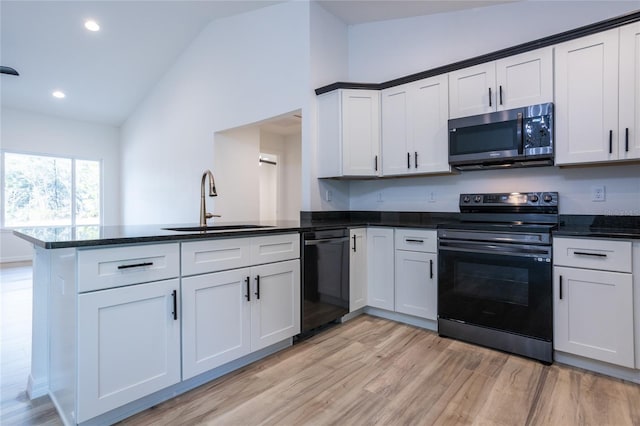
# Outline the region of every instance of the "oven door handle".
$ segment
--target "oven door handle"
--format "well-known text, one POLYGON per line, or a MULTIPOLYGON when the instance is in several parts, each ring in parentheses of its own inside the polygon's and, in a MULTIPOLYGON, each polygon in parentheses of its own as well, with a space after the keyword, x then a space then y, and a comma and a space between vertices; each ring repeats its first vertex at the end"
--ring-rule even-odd
POLYGON ((551 255, 551 248, 543 246, 532 246, 504 244, 478 243, 440 241, 439 246, 439 250, 463 252, 488 254, 486 253, 509 255, 523 257, 541 257, 550 259, 551 255))

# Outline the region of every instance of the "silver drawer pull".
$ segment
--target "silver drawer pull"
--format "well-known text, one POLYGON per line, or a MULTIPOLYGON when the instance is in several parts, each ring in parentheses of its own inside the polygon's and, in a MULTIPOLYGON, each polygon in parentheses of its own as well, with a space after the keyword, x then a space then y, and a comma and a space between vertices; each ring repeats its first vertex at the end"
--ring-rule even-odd
POLYGON ((405 239, 405 242, 410 243, 416 243, 423 244, 424 242, 424 240, 416 239, 405 239))
POLYGON ((585 256, 600 257, 607 257, 607 254, 599 253, 592 253, 584 252, 574 251, 574 254, 577 255, 585 256))
POLYGON ((141 267, 152 266, 153 264, 153 262, 143 262, 145 263, 134 264, 124 265, 120 265, 116 268, 120 270, 125 269, 141 267))

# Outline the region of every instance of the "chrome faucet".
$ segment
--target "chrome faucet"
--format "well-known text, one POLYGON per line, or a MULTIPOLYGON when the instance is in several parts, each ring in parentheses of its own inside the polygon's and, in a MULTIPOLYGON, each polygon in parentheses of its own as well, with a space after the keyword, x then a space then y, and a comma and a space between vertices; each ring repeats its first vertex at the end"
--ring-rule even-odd
POLYGON ((205 170, 202 176, 201 185, 201 193, 200 216, 200 227, 207 227, 207 219, 215 217, 220 217, 220 215, 216 215, 206 212, 205 191, 205 182, 208 175, 209 179, 209 196, 212 197, 217 196, 213 174, 210 170, 205 170))

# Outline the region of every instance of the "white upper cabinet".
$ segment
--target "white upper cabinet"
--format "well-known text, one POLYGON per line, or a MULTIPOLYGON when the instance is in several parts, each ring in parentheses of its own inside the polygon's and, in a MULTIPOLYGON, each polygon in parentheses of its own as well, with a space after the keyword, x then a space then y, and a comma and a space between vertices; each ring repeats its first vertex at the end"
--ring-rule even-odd
POLYGON ((635 159, 640 158, 640 22, 620 27, 620 54, 619 85, 620 89, 619 108, 619 159, 635 159))
POLYGON ((449 172, 447 120, 448 116, 448 79, 446 74, 383 90, 382 95, 382 174, 386 176, 399 175, 449 172))
POLYGON ((318 96, 318 177, 359 176, 376 176, 380 174, 380 93, 376 90, 341 89, 318 96))
POLYGON ((556 164, 572 164, 606 162, 621 160, 631 160, 640 158, 640 137, 638 133, 640 126, 640 22, 563 43, 556 47, 556 164))
POLYGON ((586 163, 611 160, 617 156, 618 122, 618 28, 556 45, 555 53, 556 61, 555 71, 556 93, 556 164, 586 163))
POLYGON ((449 118, 455 118, 469 116, 549 102, 553 102, 553 56, 551 46, 524 53, 499 60, 455 71, 449 74, 449 118))

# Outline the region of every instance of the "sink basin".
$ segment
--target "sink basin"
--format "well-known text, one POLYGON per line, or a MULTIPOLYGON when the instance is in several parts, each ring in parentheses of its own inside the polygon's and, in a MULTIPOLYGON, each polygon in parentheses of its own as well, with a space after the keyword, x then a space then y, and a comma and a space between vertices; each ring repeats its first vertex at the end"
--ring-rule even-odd
POLYGON ((193 232, 220 231, 227 230, 240 230, 247 229, 266 228, 270 228, 271 226, 258 225, 250 224, 244 225, 213 225, 202 227, 198 226, 186 227, 175 227, 163 228, 163 229, 172 231, 193 232))

